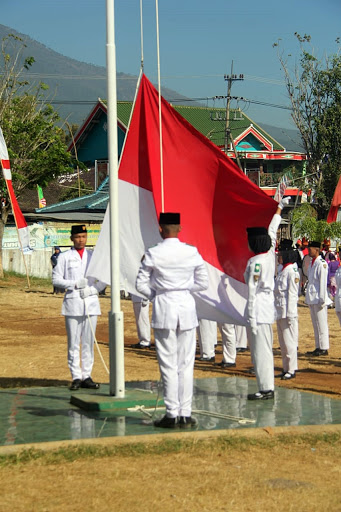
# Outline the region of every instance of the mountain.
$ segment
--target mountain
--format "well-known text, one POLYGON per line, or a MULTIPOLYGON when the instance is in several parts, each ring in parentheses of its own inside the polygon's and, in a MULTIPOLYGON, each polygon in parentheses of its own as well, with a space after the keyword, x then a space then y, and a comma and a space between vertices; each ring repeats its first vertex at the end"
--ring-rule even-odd
POLYGON ((296 152, 304 152, 303 146, 301 142, 301 139, 299 131, 295 129, 289 129, 281 128, 266 124, 262 123, 262 121, 256 121, 260 126, 276 140, 289 151, 296 152))
MULTIPOLYGON (((23 39, 26 45, 24 56, 33 56, 36 61, 26 74, 28 81, 37 83, 41 81, 49 85, 51 102, 59 112, 63 119, 67 118, 70 123, 80 124, 87 116, 92 108, 97 102, 98 98, 106 99, 107 95, 106 80, 106 68, 78 61, 62 55, 25 35, 18 32, 6 26, 0 24, 0 40, 10 33, 23 39), (68 103, 61 105, 62 101, 68 103)), ((117 72, 117 99, 121 101, 132 101, 135 95, 137 76, 117 72)), ((168 101, 172 100, 178 102, 187 104, 189 99, 170 89, 163 88, 163 95, 168 101)))
MULTIPOLYGON (((58 111, 62 119, 67 119, 69 123, 81 124, 88 115, 99 98, 106 99, 107 95, 106 84, 106 68, 78 61, 62 55, 49 48, 26 35, 22 34, 11 28, 0 24, 0 41, 10 33, 23 39, 26 45, 25 56, 34 56, 35 62, 27 74, 27 79, 32 83, 42 81, 50 87, 50 101, 58 111)), ((265 124, 255 119, 258 124, 289 151, 304 151, 299 144, 300 139, 298 130, 284 129, 265 124)), ((137 76, 117 72, 117 100, 122 101, 132 101, 135 95, 137 76)), ((167 100, 175 103, 188 105, 190 100, 171 89, 163 88, 162 93, 167 100)), ((201 105, 195 102, 190 102, 191 105, 201 105)))

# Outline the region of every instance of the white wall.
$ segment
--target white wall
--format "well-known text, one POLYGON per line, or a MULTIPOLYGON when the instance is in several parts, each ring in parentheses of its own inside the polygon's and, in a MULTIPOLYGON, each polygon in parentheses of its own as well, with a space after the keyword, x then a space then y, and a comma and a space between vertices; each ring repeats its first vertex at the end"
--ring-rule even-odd
MULTIPOLYGON (((48 249, 34 251, 30 254, 24 255, 28 271, 29 276, 44 278, 51 278, 52 274, 52 268, 50 260, 53 252, 51 248, 46 248, 48 249)), ((26 275, 25 265, 22 252, 18 249, 8 249, 2 251, 3 263, 3 267, 5 271, 12 271, 21 274, 26 275)))

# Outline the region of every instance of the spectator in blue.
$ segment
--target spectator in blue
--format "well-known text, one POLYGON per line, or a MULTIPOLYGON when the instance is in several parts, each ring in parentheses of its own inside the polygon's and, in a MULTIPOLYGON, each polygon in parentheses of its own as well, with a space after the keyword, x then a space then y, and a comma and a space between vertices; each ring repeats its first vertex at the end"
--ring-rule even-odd
MULTIPOLYGON (((53 269, 57 264, 57 261, 59 256, 61 253, 60 247, 58 246, 54 246, 54 252, 52 256, 51 257, 51 263, 53 269)), ((64 293, 64 289, 59 288, 55 286, 53 288, 53 294, 64 293)))

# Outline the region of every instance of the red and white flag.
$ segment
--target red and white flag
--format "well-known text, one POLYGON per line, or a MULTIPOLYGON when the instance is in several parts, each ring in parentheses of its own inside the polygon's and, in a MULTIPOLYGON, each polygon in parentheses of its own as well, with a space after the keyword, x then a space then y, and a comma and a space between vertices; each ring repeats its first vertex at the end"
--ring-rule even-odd
POLYGON ((341 204, 341 175, 338 182, 338 183, 336 187, 327 218, 327 223, 337 222, 338 212, 339 211, 341 204))
POLYGON ((32 251, 30 247, 29 229, 20 208, 15 195, 12 182, 12 178, 9 159, 7 147, 3 135, 3 133, 0 126, 0 157, 3 174, 4 179, 5 179, 12 207, 13 213, 17 227, 20 240, 21 247, 24 253, 28 253, 32 251))
MULTIPOLYGON (((268 226, 278 205, 247 178, 234 162, 182 117, 162 97, 163 173, 164 211, 180 212, 182 229, 180 236, 181 241, 196 246, 206 262, 209 276, 209 289, 196 295, 198 316, 221 322, 244 324, 244 312, 246 303, 247 291, 243 276, 248 258, 252 255, 248 248, 246 227, 268 226)), ((146 249, 160 242, 157 219, 161 210, 162 201, 159 140, 158 92, 143 75, 119 169, 119 203, 121 288, 138 295, 135 289, 135 282, 141 259, 146 249)), ((107 211, 90 266, 87 274, 110 284, 110 251, 109 216, 107 211)))

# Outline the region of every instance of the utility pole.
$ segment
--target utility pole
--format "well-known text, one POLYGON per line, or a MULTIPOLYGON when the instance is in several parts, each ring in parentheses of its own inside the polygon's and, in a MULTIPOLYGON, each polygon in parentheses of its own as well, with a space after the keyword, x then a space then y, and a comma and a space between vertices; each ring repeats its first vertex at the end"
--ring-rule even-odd
POLYGON ((230 113, 230 109, 231 93, 232 83, 236 81, 240 81, 244 80, 244 75, 240 74, 239 76, 233 74, 233 62, 232 60, 231 69, 231 74, 229 75, 224 74, 224 78, 228 83, 227 96, 226 113, 225 136, 225 140, 224 147, 226 155, 228 151, 229 141, 230 140, 236 159, 238 165, 240 169, 244 172, 242 168, 241 164, 234 142, 231 132, 229 119, 230 113))

